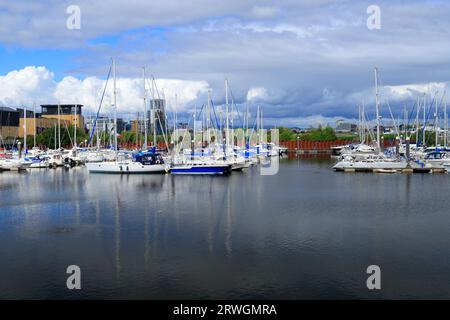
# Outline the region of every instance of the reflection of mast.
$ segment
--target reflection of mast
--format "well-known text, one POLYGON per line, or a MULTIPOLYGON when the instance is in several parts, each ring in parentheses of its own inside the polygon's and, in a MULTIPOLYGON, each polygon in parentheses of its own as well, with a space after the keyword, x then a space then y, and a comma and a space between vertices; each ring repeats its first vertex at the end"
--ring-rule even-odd
POLYGON ((119 204, 120 200, 118 196, 115 209, 115 259, 116 275, 116 279, 119 283, 120 281, 120 273, 121 269, 120 262, 120 213, 119 204))
MULTIPOLYGON (((144 266, 147 267, 149 261, 150 247, 149 225, 149 214, 148 207, 150 206, 145 206, 144 219, 144 266)), ((150 199, 149 197, 149 201, 150 203, 150 199)))
POLYGON ((96 221, 96 222, 97 227, 100 223, 100 203, 98 202, 101 202, 97 199, 95 207, 96 221))
POLYGON ((227 213, 225 231, 225 245, 226 251, 228 256, 231 256, 232 252, 232 242, 231 238, 232 232, 232 198, 230 184, 227 184, 227 205, 226 203, 227 213))

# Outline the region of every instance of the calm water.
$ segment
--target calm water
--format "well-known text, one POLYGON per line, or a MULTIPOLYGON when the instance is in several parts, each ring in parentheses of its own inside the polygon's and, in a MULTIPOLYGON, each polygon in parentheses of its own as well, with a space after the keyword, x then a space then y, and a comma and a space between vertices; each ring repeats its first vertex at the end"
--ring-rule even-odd
POLYGON ((4 172, 0 174, 0 298, 137 298, 141 299, 184 298, 291 298, 450 298, 450 224, 449 195, 450 175, 431 175, 347 174, 332 172, 330 160, 306 159, 282 159, 279 173, 274 176, 260 176, 257 168, 227 177, 199 177, 160 175, 134 175, 129 176, 88 174, 84 168, 34 171, 22 174, 4 172), (366 267, 372 264, 380 265, 382 272, 382 291, 375 292, 366 289, 366 267), (82 272, 82 291, 69 291, 66 287, 66 267, 72 264, 80 265, 82 272))

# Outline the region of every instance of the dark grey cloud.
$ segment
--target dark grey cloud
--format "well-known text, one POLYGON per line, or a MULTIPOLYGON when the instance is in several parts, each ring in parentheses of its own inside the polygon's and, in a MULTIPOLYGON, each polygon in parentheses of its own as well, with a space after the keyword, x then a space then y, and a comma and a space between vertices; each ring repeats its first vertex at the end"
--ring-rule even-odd
MULTIPOLYGON (((156 77, 208 82, 217 105, 224 103, 224 79, 228 77, 237 103, 246 103, 250 89, 262 89, 266 94, 251 100, 252 106, 262 105, 268 120, 279 123, 303 118, 332 120, 337 117, 356 118, 357 105, 365 102, 369 111, 373 108, 373 66, 380 67, 382 85, 399 86, 422 83, 421 89, 431 82, 446 83, 450 80, 450 20, 450 3, 443 1, 282 1, 274 3, 267 1, 236 1, 214 2, 203 0, 191 2, 163 1, 150 4, 146 1, 91 1, 79 0, 83 16, 83 32, 73 33, 55 27, 65 22, 65 16, 58 17, 66 2, 44 1, 52 8, 46 11, 38 4, 27 7, 23 0, 13 5, 0 5, 0 17, 6 18, 12 26, 0 28, 1 43, 34 47, 58 45, 64 47, 79 46, 83 51, 68 69, 77 74, 103 76, 109 59, 113 55, 118 58, 118 71, 122 76, 137 77, 142 65, 146 65, 156 77), (368 30, 366 7, 375 3, 381 7, 381 30, 368 30), (114 41, 104 40, 104 36, 114 36, 114 41)), ((385 90, 395 112, 399 112, 405 103, 411 104, 421 92, 415 88, 406 95, 397 90, 385 90)))

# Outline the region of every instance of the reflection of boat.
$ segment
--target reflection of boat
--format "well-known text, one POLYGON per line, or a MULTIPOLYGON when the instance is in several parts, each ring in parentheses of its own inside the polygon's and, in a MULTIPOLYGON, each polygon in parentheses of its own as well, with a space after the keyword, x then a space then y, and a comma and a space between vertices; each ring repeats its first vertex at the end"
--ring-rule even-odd
POLYGON ((373 172, 378 173, 398 173, 399 171, 395 169, 374 169, 373 172))

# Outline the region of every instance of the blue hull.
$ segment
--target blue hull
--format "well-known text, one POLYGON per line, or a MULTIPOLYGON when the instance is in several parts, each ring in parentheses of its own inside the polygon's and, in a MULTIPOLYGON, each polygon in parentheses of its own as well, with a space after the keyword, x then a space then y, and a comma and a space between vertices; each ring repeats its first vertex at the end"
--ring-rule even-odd
POLYGON ((176 168, 176 167, 171 169, 171 174, 175 174, 182 175, 180 174, 191 175, 220 175, 227 174, 230 172, 230 168, 225 166, 220 166, 216 167, 210 166, 206 167, 196 166, 191 166, 193 167, 183 168, 176 168))

